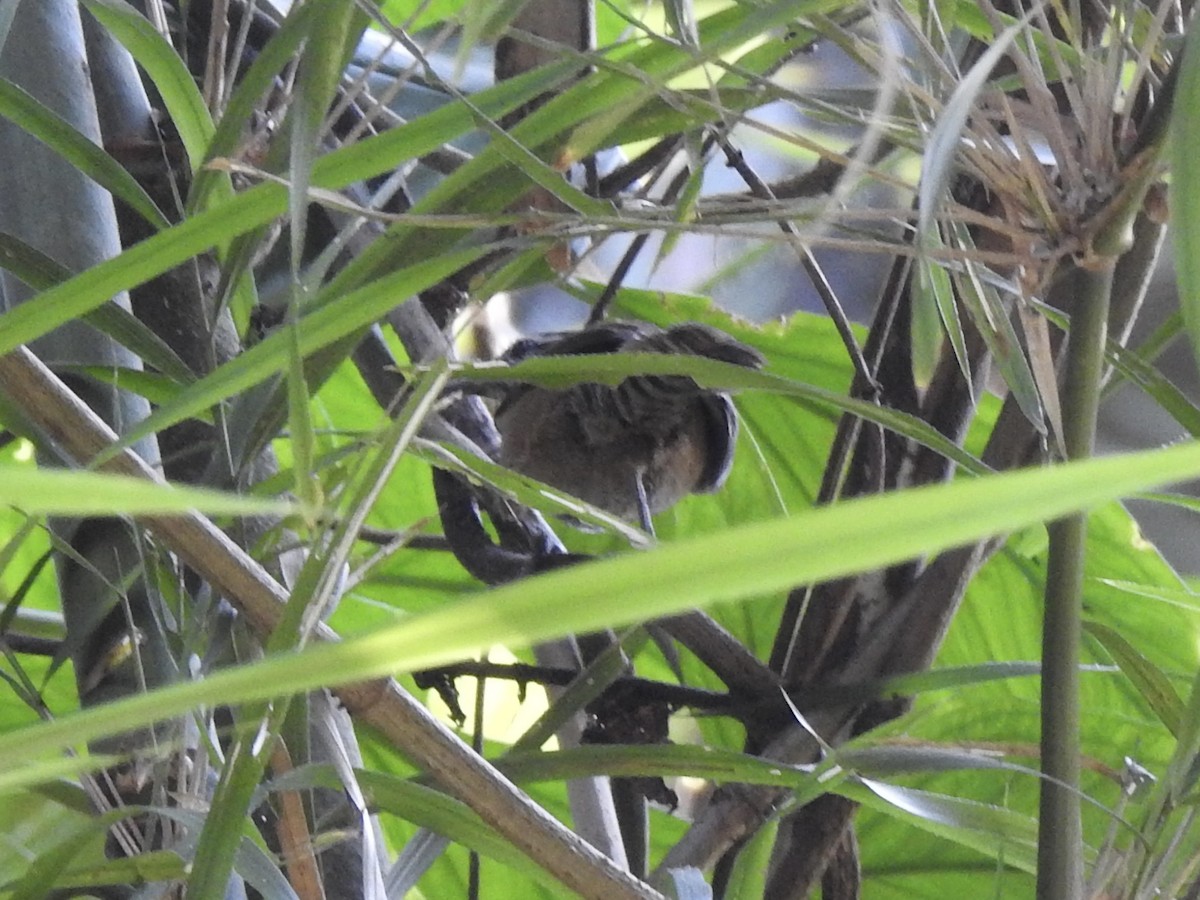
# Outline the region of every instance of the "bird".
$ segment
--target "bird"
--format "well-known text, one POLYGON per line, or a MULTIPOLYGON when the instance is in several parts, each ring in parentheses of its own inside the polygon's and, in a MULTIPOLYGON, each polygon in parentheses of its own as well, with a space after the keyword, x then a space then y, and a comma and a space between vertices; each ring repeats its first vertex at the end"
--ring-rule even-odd
MULTIPOLYGON (((514 382, 499 402, 494 417, 501 440, 499 463, 515 471, 557 488, 653 533, 652 515, 667 510, 688 494, 714 492, 722 486, 731 468, 738 427, 736 411, 727 392, 704 388, 687 375, 639 375, 628 377, 615 386, 583 381, 562 390, 514 382)), ((762 367, 764 358, 755 350, 714 327, 690 321, 664 328, 638 322, 611 319, 574 332, 557 332, 520 339, 502 356, 511 364, 531 357, 578 356, 627 352, 694 355, 754 369, 762 367)))

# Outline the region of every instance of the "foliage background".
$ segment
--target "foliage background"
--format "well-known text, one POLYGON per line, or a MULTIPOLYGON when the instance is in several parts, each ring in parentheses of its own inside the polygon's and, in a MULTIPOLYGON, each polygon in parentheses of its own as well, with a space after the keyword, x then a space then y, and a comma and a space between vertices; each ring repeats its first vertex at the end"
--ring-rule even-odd
MULTIPOLYGON (((276 145, 261 156, 238 116, 210 113, 176 51, 120 0, 46 4, 47 16, 93 15, 132 55, 179 136, 165 139, 184 158, 179 201, 148 238, 109 262, 61 266, 19 251, 38 242, 6 225, 11 277, 35 290, 0 318, 0 347, 10 352, 201 254, 219 284, 239 349, 209 371, 180 372, 148 357, 146 332, 105 326, 156 378, 55 354, 59 373, 117 384, 154 402, 150 423, 120 422, 127 443, 194 415, 217 422, 216 452, 235 456, 265 422, 278 471, 209 484, 260 498, 297 497, 285 530, 277 521, 246 542, 255 557, 270 564, 295 545, 313 551, 292 595, 298 607, 321 596, 320 574, 351 573, 329 624, 346 642, 313 650, 279 638, 263 661, 251 638, 210 669, 195 662, 217 656, 211 621, 189 611, 189 581, 137 494, 109 502, 109 514, 133 521, 143 557, 128 577, 148 582, 175 671, 148 678, 160 707, 81 706, 72 664, 17 651, 8 637, 62 636, 73 650, 93 635, 69 634, 56 577, 72 559, 68 540, 45 523, 81 512, 82 501, 30 483, 31 443, 9 443, 1 473, 4 607, 0 755, 4 818, 0 881, 7 896, 39 896, 56 887, 118 885, 215 895, 241 879, 267 896, 305 896, 249 812, 287 786, 362 791, 380 815, 388 854, 404 853, 389 890, 430 897, 568 896, 570 892, 459 801, 419 779, 410 749, 362 725, 362 766, 297 765, 239 793, 237 766, 266 766, 271 741, 238 749, 215 740, 215 709, 237 701, 235 734, 283 733, 282 696, 488 651, 494 634, 527 663, 535 640, 702 606, 761 661, 769 656, 785 599, 795 584, 866 571, 996 534, 1013 533, 972 580, 932 669, 894 690, 917 698, 910 713, 837 747, 815 766, 838 777, 819 781, 800 768, 767 775, 744 749, 745 730, 727 718, 675 713, 672 735, 727 753, 706 769, 682 746, 635 746, 632 769, 706 774, 716 783, 779 779, 797 805, 830 788, 863 803, 856 819, 865 897, 1031 896, 1035 871, 1041 631, 1047 552, 1044 519, 1090 507, 1081 705, 1085 855, 1098 892, 1101 871, 1119 871, 1113 897, 1191 882, 1200 854, 1190 811, 1197 713, 1192 686, 1200 652, 1196 600, 1188 585, 1146 540, 1116 498, 1200 474, 1196 453, 1116 455, 1103 470, 1057 464, 1016 476, 957 476, 944 494, 915 493, 899 506, 842 503, 847 541, 823 541, 832 520, 811 514, 853 369, 827 316, 803 312, 759 325, 731 318, 698 295, 623 287, 616 312, 653 322, 710 321, 764 353, 772 380, 734 382, 742 428, 735 469, 721 494, 690 498, 655 522, 660 550, 633 550, 621 534, 560 533, 572 550, 634 559, 625 569, 588 566, 488 593, 446 552, 357 542, 343 559, 318 508, 392 536, 440 532, 429 467, 439 452, 426 431, 380 479, 378 497, 362 498, 397 436, 349 354, 366 326, 490 252, 496 255, 465 284, 472 300, 545 282, 594 299, 603 279, 564 280, 545 261, 556 234, 502 231, 531 182, 558 193, 560 226, 600 234, 661 228, 669 233, 750 232, 748 258, 793 251, 775 221, 798 221, 817 244, 847 234, 822 197, 753 206, 748 196, 701 205, 701 164, 677 203, 643 215, 576 194, 549 165, 564 147, 579 155, 685 132, 684 157, 717 125, 773 99, 843 128, 871 122, 859 95, 834 103, 828 90, 762 76, 814 34, 880 73, 884 49, 853 6, 815 2, 694 4, 695 36, 641 4, 599 3, 597 70, 573 84, 570 65, 550 65, 465 99, 418 65, 412 93, 444 91, 439 108, 423 113, 396 101, 407 121, 377 137, 339 147, 315 139, 366 18, 349 2, 301 3, 290 34, 307 50, 276 145), (131 755, 161 763, 185 746, 213 777, 184 802, 157 771, 146 808, 182 826, 141 855, 104 860, 105 828, 135 810, 96 817, 88 780, 113 761, 82 741, 137 732, 170 713, 184 724, 131 755), (330 193, 421 158, 415 215, 377 218, 338 272, 289 249, 260 227, 297 211, 296 184, 311 183, 316 201, 331 207, 330 193), (558 94, 503 135, 498 125, 505 112, 546 90, 558 94), (254 300, 281 296, 278 329, 255 335, 254 300), (475 156, 433 176, 435 150, 469 145, 475 156), (1132 791, 1127 760, 1157 777, 1157 786, 1132 791), (989 502, 972 501, 971 484, 1001 478, 989 502), (470 849, 483 854, 481 875, 471 875, 470 849)), ((466 51, 510 23, 517 6, 460 2, 383 4, 382 11, 433 47, 447 25, 458 41, 428 58, 478 76, 466 51)), ((71 154, 79 143, 36 105, 30 114, 5 82, 0 113, 127 204, 135 192, 109 165, 136 167, 106 138, 107 163, 71 154)), ((611 771, 614 759, 588 746, 571 754, 528 753, 516 778, 534 801, 568 823, 566 776, 611 771)), ((905 219, 932 124, 899 104, 888 127, 893 153, 862 177, 903 194, 890 213, 905 219)), ((947 25, 992 40, 973 3, 897 6, 889 17, 926 36, 947 25)), ((760 897, 775 820, 721 880, 728 897, 760 897)), ((481 739, 485 758, 501 760, 513 738, 512 705, 488 682, 494 724, 481 739)), ((685 842, 688 824, 658 808, 651 811, 651 865, 685 842)), ((853 144, 834 133, 796 133, 796 158, 812 166, 853 144)), ((981 397, 963 445, 979 457, 1001 409, 998 397, 981 397)), ((1162 72, 1179 63, 1187 11, 1179 11, 1174 44, 1148 43, 1143 53, 1162 72)), ((328 896, 363 896, 383 884, 383 864, 368 879, 324 876, 328 896)), ((44 466, 59 458, 16 398, 5 424, 39 442, 44 466)), ((685 684, 722 690, 721 680, 686 651, 680 663, 685 684)), ((638 675, 673 681, 662 655, 650 643, 636 653, 638 675)), ((1146 34, 1148 6, 1113 4, 1109 21, 1146 34)), ((232 531, 235 523, 216 502, 179 498, 175 510, 209 512, 232 531)), ((398 338, 385 337, 413 384, 433 387, 437 374, 407 365, 398 338)), ((0 2, 0 21, 16 39, 29 4, 0 2)), ((1152 382, 1147 401, 1195 413, 1193 403, 1152 382)), ((1179 319, 1148 342, 1144 364, 1184 329, 1179 319)), ((1174 227, 1194 233, 1195 212, 1182 192, 1174 227)), ((498 489, 532 496, 514 475, 486 473, 498 489)), ((871 231, 872 266, 900 240, 871 231)), ((340 828, 312 821, 315 844, 338 841, 340 828)), ((1172 116, 1192 113, 1183 87, 1172 116)), ((67 214, 47 200, 47 221, 67 214)), ((1183 272, 1183 297, 1198 296, 1183 272)), ((425 413, 413 400, 400 415, 425 413)))

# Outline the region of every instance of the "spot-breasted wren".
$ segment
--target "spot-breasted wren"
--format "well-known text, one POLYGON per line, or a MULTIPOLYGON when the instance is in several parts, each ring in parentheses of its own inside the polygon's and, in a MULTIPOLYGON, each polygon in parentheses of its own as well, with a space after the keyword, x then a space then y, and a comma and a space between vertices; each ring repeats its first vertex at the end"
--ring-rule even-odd
MULTIPOLYGON (((716 491, 730 471, 737 432, 737 417, 730 397, 724 392, 702 388, 691 377, 674 375, 630 376, 614 387, 584 382, 562 390, 516 384, 499 404, 495 418, 502 440, 500 461, 510 468, 551 485, 651 531, 650 515, 668 509, 689 493, 716 491)), ((664 329, 640 323, 611 321, 571 333, 561 333, 520 340, 504 357, 513 362, 533 356, 608 354, 622 352, 689 354, 758 369, 764 361, 757 352, 715 328, 691 322, 664 329)))

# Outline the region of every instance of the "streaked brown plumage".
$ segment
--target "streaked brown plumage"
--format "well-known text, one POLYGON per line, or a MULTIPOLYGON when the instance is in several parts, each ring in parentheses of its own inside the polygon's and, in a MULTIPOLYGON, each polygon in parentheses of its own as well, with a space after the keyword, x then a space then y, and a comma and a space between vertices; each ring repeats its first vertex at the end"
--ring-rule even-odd
MULTIPOLYGON (((559 488, 616 515, 650 528, 650 515, 671 507, 690 492, 712 492, 721 486, 730 470, 737 431, 736 413, 727 393, 703 389, 691 377, 649 375, 629 377, 615 387, 583 382, 562 391, 528 385, 513 386, 496 411, 496 423, 502 437, 501 462, 512 469, 559 488)), ((505 356, 510 362, 534 356, 602 354, 632 352, 692 354, 757 369, 764 362, 758 353, 718 330, 695 322, 663 329, 640 323, 613 321, 572 333, 556 334, 521 341, 505 356)))

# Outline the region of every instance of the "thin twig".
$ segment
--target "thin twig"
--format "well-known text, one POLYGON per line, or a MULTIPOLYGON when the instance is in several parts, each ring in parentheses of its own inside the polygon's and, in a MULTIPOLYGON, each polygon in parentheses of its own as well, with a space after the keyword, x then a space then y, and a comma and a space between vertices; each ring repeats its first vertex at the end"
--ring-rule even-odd
MULTIPOLYGON (((802 264, 840 336, 858 376, 871 386, 872 393, 878 393, 878 386, 858 344, 850 322, 841 304, 808 246, 792 223, 781 218, 777 223, 796 251, 802 264)), ((767 200, 776 200, 770 188, 746 161, 743 154, 725 136, 718 136, 718 140, 727 158, 728 165, 740 175, 755 196, 767 200)))

